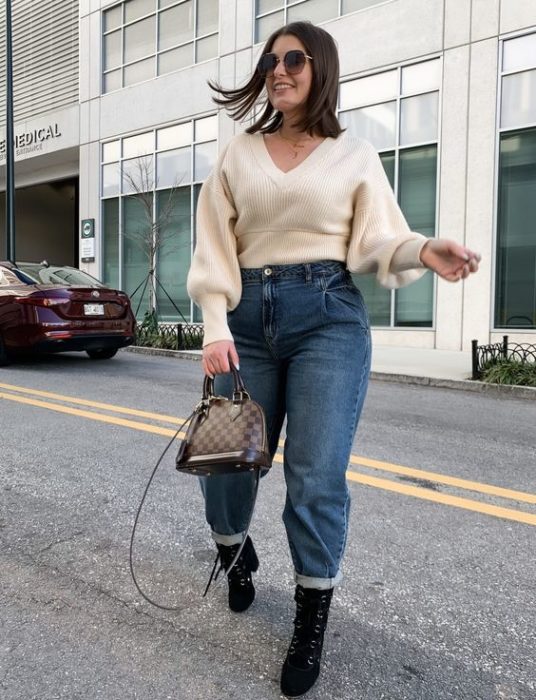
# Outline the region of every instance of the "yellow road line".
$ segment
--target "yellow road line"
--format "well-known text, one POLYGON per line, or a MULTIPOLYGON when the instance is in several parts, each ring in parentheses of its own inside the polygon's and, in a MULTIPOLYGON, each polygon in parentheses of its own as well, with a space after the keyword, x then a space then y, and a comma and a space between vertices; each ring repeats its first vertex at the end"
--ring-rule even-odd
MULTIPOLYGON (((447 505, 458 507, 493 516, 512 520, 531 525, 536 525, 536 515, 520 511, 487 504, 481 502, 431 491, 421 487, 401 484, 388 480, 369 476, 348 470, 347 475, 348 479, 362 484, 447 505)), ((534 503, 536 499, 533 495, 446 476, 440 474, 413 469, 366 458, 352 456, 351 463, 397 473, 419 477, 463 488, 469 488, 489 494, 534 503)), ((160 435, 171 437, 175 431, 171 429, 70 407, 29 398, 15 394, 0 392, 0 398, 80 417, 160 435)), ((275 462, 282 463, 284 458, 278 454, 274 458, 275 462)), ((81 404, 98 406, 97 402, 86 402, 79 400, 81 404)), ((159 418, 159 414, 150 413, 150 417, 159 418)), ((51 392, 39 392, 45 396, 51 392)), ((183 432, 177 437, 184 437, 183 432)), ((11 386, 0 383, 0 386, 11 386)), ((53 394, 56 398, 62 395, 53 394)), ((179 423, 180 418, 173 421, 179 423)), ((126 409, 127 412, 135 409, 126 409)), ((107 407, 111 405, 102 404, 107 407)), ((64 397, 68 400, 75 400, 64 397)))
POLYGON ((402 466, 358 456, 351 455, 350 463, 392 473, 405 475, 422 479, 426 479, 435 482, 485 494, 497 496, 503 498, 524 502, 532 504, 536 504, 536 494, 513 490, 436 473, 402 466))
MULTIPOLYGON (((468 490, 536 505, 536 494, 514 490, 441 474, 398 465, 353 454, 350 459, 351 464, 362 466, 382 471, 424 479, 466 490, 468 490)), ((176 425, 181 425, 184 419, 173 416, 124 407, 65 395, 8 384, 0 383, 0 387, 8 390, 51 399, 138 417, 151 419, 176 425)), ((279 447, 283 447, 285 442, 279 441, 279 447)))
POLYGON ((50 392, 22 387, 3 383, 0 383, 0 388, 16 392, 21 392, 29 395, 41 397, 100 409, 140 417, 158 420, 178 425, 181 425, 184 420, 173 416, 128 408, 111 404, 93 401, 50 392))
POLYGON ((435 492, 419 487, 399 484, 385 479, 381 479, 348 471, 346 475, 348 479, 365 485, 427 500, 464 509, 526 524, 536 526, 536 514, 496 506, 472 500, 435 492))
MULTIPOLYGON (((90 411, 86 411, 69 407, 24 397, 13 394, 7 394, 0 391, 0 399, 4 399, 24 404, 55 411, 62 413, 90 419, 102 422, 121 426, 170 437, 174 435, 175 430, 129 420, 97 413, 90 411)), ((184 436, 180 433, 180 437, 184 436)))

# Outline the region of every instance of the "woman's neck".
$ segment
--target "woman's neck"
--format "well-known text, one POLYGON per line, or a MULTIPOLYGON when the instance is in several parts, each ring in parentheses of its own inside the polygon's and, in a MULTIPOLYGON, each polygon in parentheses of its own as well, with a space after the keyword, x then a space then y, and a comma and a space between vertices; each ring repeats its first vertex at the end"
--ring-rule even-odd
POLYGON ((279 129, 279 134, 285 139, 297 142, 311 140, 316 137, 311 135, 309 132, 302 130, 295 126, 291 122, 295 120, 289 120, 283 119, 283 120, 279 129))

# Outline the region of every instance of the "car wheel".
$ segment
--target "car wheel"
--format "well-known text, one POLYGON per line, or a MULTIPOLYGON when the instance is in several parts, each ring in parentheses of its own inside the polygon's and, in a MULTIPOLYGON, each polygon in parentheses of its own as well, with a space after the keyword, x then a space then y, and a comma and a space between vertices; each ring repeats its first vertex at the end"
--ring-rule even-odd
POLYGON ((10 360, 10 358, 7 352, 2 336, 0 334, 0 366, 4 366, 9 364, 10 360))
POLYGON ((117 352, 117 348, 112 349, 88 350, 86 351, 88 355, 92 359, 96 360, 105 359, 109 359, 115 356, 117 352))

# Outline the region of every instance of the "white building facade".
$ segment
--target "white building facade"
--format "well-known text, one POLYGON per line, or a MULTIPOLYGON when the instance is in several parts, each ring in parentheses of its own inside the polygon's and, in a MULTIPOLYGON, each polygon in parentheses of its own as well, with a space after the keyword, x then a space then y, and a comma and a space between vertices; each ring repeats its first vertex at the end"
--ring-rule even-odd
MULTIPOLYGON (((339 118, 351 133, 369 139, 376 147, 410 226, 426 235, 452 238, 483 253, 480 274, 454 286, 428 274, 411 287, 391 292, 378 287, 371 276, 355 278, 369 305, 375 343, 446 349, 467 348, 474 337, 482 343, 499 340, 506 332, 514 342, 536 342, 536 3, 532 0, 105 0, 14 1, 15 118, 18 231, 17 257, 72 263, 131 294, 147 275, 149 262, 139 241, 148 211, 164 234, 153 263, 159 280, 185 318, 200 319, 187 297, 185 283, 195 238, 195 208, 198 191, 222 147, 233 134, 244 128, 215 107, 206 81, 210 79, 230 87, 243 83, 255 68, 264 40, 278 25, 307 18, 331 32, 339 47, 341 63, 339 118), (39 55, 30 47, 42 44, 45 36, 48 55, 39 55), (82 222, 96 233, 91 241, 84 240, 82 222)), ((163 320, 177 319, 176 309, 159 287, 159 308, 163 320)))

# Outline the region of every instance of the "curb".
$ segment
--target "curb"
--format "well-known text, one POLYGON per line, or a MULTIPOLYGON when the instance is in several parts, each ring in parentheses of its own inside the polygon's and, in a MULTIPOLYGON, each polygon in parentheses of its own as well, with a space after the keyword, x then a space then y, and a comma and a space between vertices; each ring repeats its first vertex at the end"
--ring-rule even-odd
MULTIPOLYGON (((536 388, 511 385, 504 385, 494 384, 468 379, 447 379, 405 374, 370 371, 370 379, 379 381, 457 390, 489 394, 504 398, 536 400, 536 388)), ((122 349, 122 351, 153 356, 160 356, 177 359, 186 359, 192 361, 201 361, 201 351, 182 351, 136 346, 130 346, 122 349)))
POLYGON ((501 385, 467 379, 448 379, 411 375, 398 374, 372 371, 369 378, 380 381, 390 382, 450 389, 464 391, 489 394, 504 398, 508 398, 536 400, 536 388, 511 385, 501 385))

